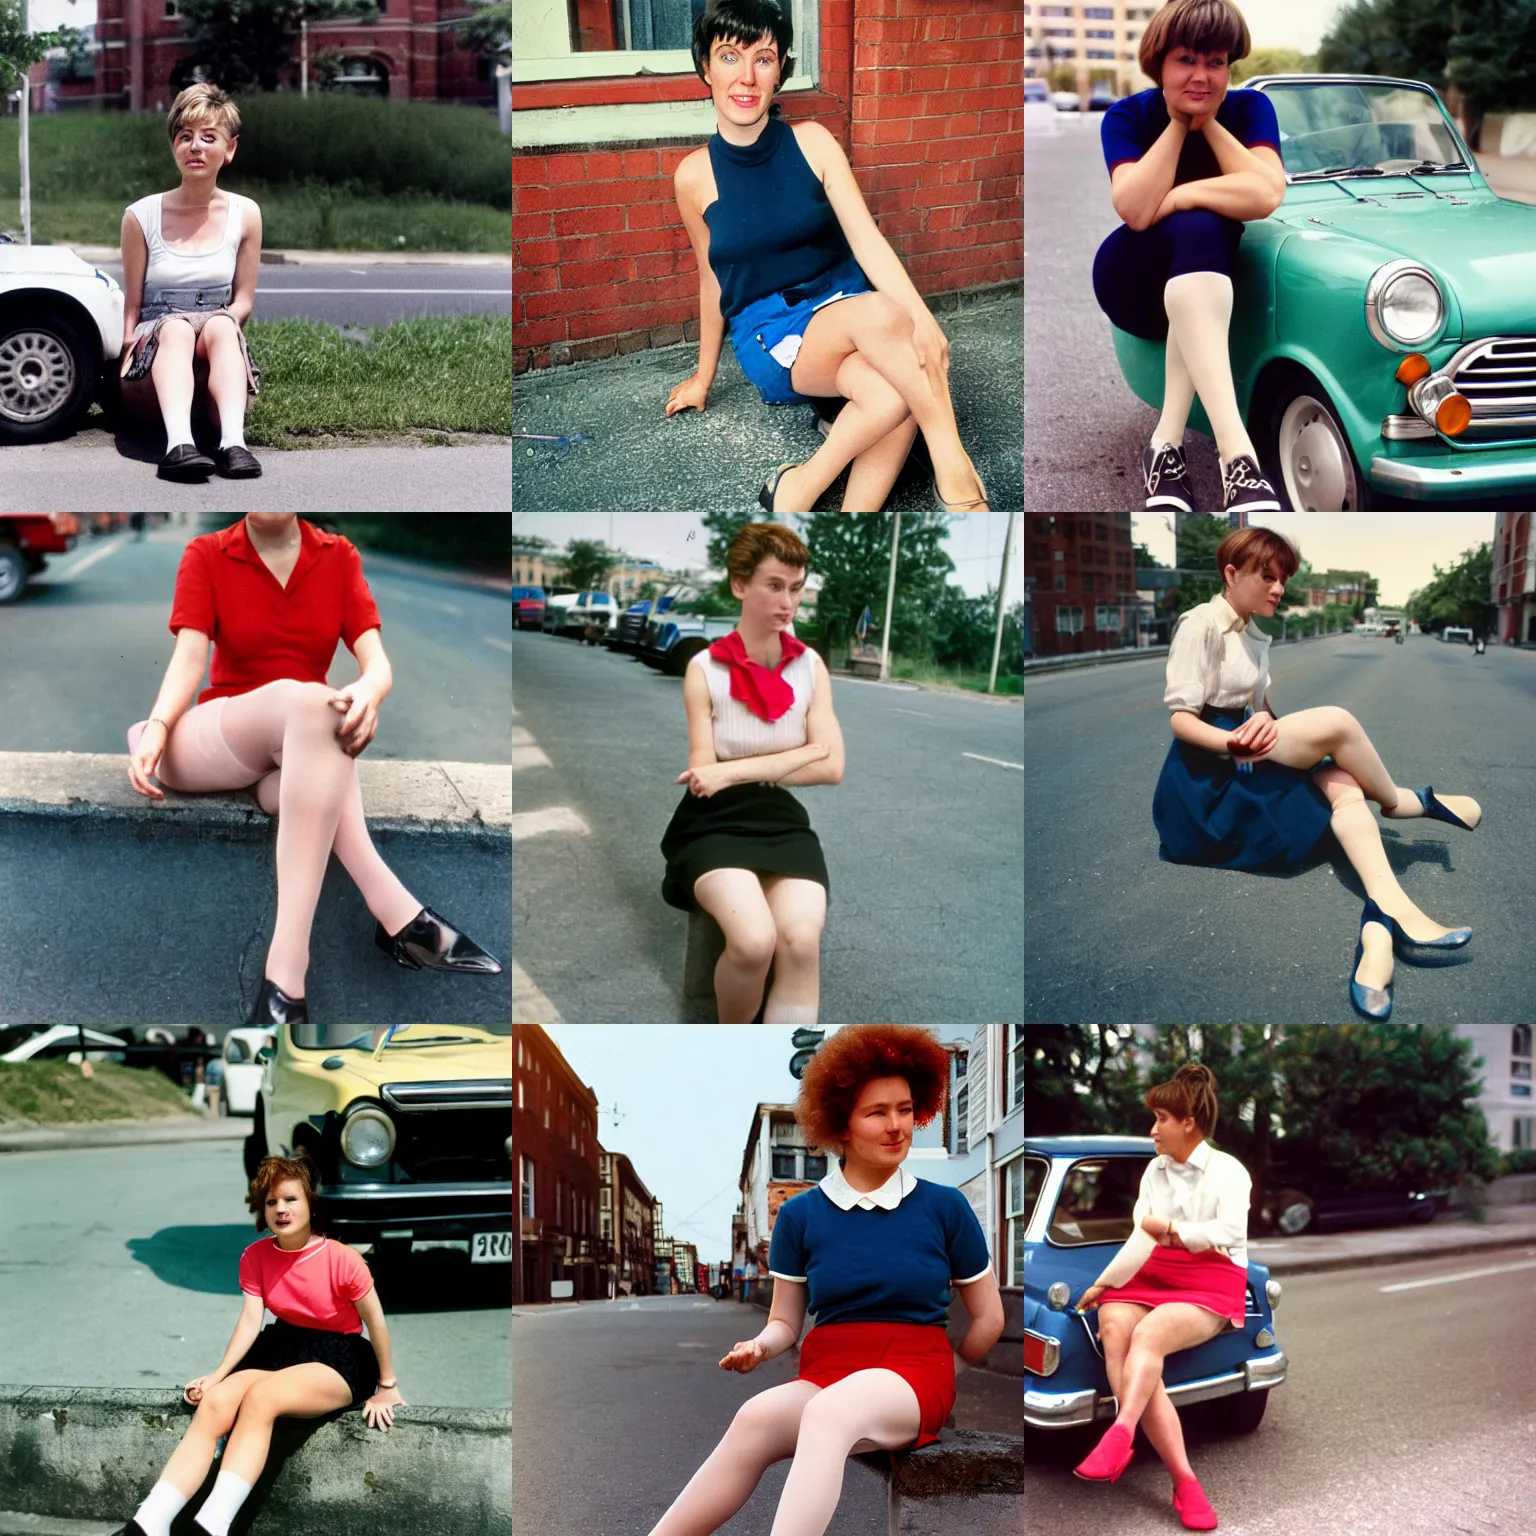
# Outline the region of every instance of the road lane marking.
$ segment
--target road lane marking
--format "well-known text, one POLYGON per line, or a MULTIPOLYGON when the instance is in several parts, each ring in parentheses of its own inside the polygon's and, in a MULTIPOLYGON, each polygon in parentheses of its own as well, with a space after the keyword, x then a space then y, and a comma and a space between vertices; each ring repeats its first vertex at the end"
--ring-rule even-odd
POLYGON ((1475 1279, 1500 1274, 1536 1268, 1536 1260, 1496 1266, 1410 1282, 1402 1282, 1378 1288, 1383 1294, 1475 1279))
POLYGON ((513 1020, 518 1023, 547 1025, 563 1023, 553 1005, 514 959, 512 963, 513 991, 513 1020))
POLYGON ((924 712, 911 710, 898 706, 895 712, 905 713, 920 718, 932 719, 934 716, 928 712, 924 712))
POLYGON ((968 752, 963 752, 962 756, 998 766, 1023 772, 1023 764, 997 759, 968 752))
POLYGON ((93 551, 66 569, 50 578, 53 584, 60 584, 74 579, 85 570, 116 552, 123 546, 123 541, 114 537, 112 541, 93 551))
MULTIPOLYGON (((511 817, 513 844, 524 839, 551 833, 589 834, 590 829, 583 819, 568 806, 556 806, 530 812, 514 812, 511 817)), ((518 750, 514 748, 514 764, 518 750)))
POLYGON ((514 772, 541 766, 550 766, 550 761, 545 753, 538 746, 513 747, 511 765, 514 772))
POLYGON ((482 642, 510 653, 513 648, 510 641, 501 637, 488 635, 482 637, 482 642))

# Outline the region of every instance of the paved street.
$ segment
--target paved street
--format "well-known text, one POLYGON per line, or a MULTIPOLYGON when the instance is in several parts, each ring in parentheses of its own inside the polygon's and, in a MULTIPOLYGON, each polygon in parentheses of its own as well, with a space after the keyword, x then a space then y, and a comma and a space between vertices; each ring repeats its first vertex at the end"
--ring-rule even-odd
MULTIPOLYGON (((1021 1017, 1022 826, 1022 712, 1013 703, 837 679, 833 695, 848 751, 844 783, 796 790, 824 845, 831 881, 831 903, 822 951, 822 1023, 880 1020, 929 1023, 1012 1021, 1021 1017)), ((672 782, 688 761, 681 680, 662 676, 628 656, 537 633, 514 636, 514 942, 518 963, 568 1022, 664 1022, 678 1017, 687 916, 662 903, 660 840, 681 792, 672 782)))
MULTIPOLYGON (((0 1210, 5 1211, 8 1240, 0 1260, 0 1374, 7 1384, 179 1390, 186 1382, 217 1367, 239 1314, 238 1258, 258 1234, 246 1207, 239 1141, 8 1154, 0 1158, 0 1210)), ((508 1266, 470 1265, 463 1249, 439 1248, 374 1273, 403 1395, 412 1406, 509 1406, 508 1266)))
MULTIPOLYGON (((1528 1531, 1536 1498, 1536 1464, 1532 1458, 1532 1422, 1536 1415, 1536 1371, 1528 1314, 1536 1248, 1511 1250, 1472 1262, 1462 1257, 1288 1279, 1275 1317, 1278 1337, 1290 1360, 1288 1380, 1275 1389, 1262 1426, 1249 1437, 1223 1433, 1219 1403, 1202 1423, 1193 1412, 1185 1418, 1190 1459, 1229 1536, 1446 1536, 1463 1531, 1528 1531)), ((1026 1533, 1035 1536, 1163 1536, 1179 1527, 1169 1505, 1170 1483, 1154 1452, 1144 1448, 1118 1483, 1108 1487, 1075 1479, 1073 1446, 1034 1431, 1027 1438, 1026 1533)))
MULTIPOLYGON (((1364 889, 1330 835, 1301 867, 1278 873, 1215 870, 1161 862, 1151 812, 1154 787, 1171 738, 1163 698, 1165 660, 1162 656, 1030 679, 1026 710, 1027 804, 1026 1018, 1038 1022, 1231 1022, 1338 1023, 1353 1018, 1347 995, 1364 889)), ((1474 834, 1431 820, 1381 822, 1388 859, 1404 887, 1424 911, 1446 925, 1471 925, 1475 937, 1452 963, 1432 969, 1397 962, 1394 1023, 1529 1020, 1536 1014, 1528 971, 1528 914, 1536 894, 1536 873, 1518 852, 1536 841, 1536 802, 1530 746, 1536 711, 1536 652, 1495 648, 1479 659, 1468 647, 1412 636, 1402 647, 1354 634, 1274 647, 1272 699, 1281 713, 1320 704, 1342 705, 1361 721, 1399 784, 1472 794, 1484 806, 1484 823, 1474 834)))
MULTIPOLYGON (((758 1307, 687 1295, 591 1304, 517 1308, 513 1316, 514 1396, 518 1405, 514 1436, 514 1536, 644 1536, 716 1445, 739 1405, 761 1391, 795 1378, 793 1355, 780 1356, 746 1377, 719 1369, 717 1361, 739 1340, 756 1336, 767 1316, 758 1307)), ((1017 1536, 1016 1501, 997 1499, 909 1502, 903 1532, 913 1536, 1017 1536)), ((829 1536, 887 1536, 886 1484, 860 1463, 849 1465, 829 1536)), ((747 1506, 722 1529, 723 1536, 768 1536, 789 1463, 769 1468, 747 1506)))

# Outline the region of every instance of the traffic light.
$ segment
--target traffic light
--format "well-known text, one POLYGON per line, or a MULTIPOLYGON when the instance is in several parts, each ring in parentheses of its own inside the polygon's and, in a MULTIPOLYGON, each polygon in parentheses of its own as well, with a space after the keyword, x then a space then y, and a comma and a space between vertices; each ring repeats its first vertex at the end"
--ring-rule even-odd
POLYGON ((792 1033, 792 1042, 796 1049, 789 1065, 789 1071, 797 1081, 801 1079, 816 1050, 825 1038, 826 1030, 799 1028, 792 1033))

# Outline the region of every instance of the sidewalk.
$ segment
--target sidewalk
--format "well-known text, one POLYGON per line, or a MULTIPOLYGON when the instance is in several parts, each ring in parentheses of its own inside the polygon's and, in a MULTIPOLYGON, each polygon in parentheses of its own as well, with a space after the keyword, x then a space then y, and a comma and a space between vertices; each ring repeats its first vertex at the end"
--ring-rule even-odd
POLYGON ((151 1119, 42 1125, 21 1121, 0 1121, 0 1152, 48 1151, 168 1143, 190 1143, 244 1140, 253 1126, 251 1116, 207 1117, 195 1113, 151 1119))
MULTIPOLYGON (((271 264, 352 267, 373 265, 398 266, 451 265, 456 266, 499 266, 511 269, 511 254, 485 253, 373 252, 264 249, 261 253, 262 264, 271 264)), ((122 252, 118 246, 77 244, 62 242, 53 242, 71 249, 84 261, 94 264, 120 261, 122 252)))
POLYGON ((1292 1238, 1268 1238, 1249 1242, 1249 1256, 1267 1265, 1275 1278, 1495 1251, 1513 1247, 1536 1246, 1536 1206, 1489 1207, 1488 1221, 1479 1224, 1466 1218, 1442 1218, 1426 1225, 1407 1225, 1292 1238))
POLYGON ((12 1512, 0 1511, 0 1536, 113 1536, 121 1527, 121 1521, 78 1520, 12 1512))

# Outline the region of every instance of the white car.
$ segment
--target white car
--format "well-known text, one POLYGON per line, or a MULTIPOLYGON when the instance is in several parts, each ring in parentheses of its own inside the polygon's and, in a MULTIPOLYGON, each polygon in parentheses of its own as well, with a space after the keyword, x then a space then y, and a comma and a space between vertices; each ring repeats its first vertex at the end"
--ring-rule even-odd
POLYGON ((1448 626, 1441 632, 1441 640, 1447 642, 1463 642, 1470 645, 1473 641, 1473 633, 1470 628, 1455 626, 1448 626))
MULTIPOLYGON (((0 1031, 0 1061, 8 1064, 44 1060, 80 1060, 81 1030, 74 1026, 56 1025, 39 1030, 32 1026, 18 1026, 0 1031)), ((118 1037, 86 1028, 83 1032, 85 1047, 85 1059, 126 1063, 125 1042, 118 1037)))
POLYGON ((1051 101, 1056 111, 1073 112, 1078 112, 1082 106, 1077 92, 1071 91, 1058 91, 1051 93, 1051 101))
POLYGON ((265 1047, 275 1046, 275 1032, 269 1029, 242 1027, 229 1030, 221 1054, 223 1066, 223 1081, 219 1107, 220 1115, 253 1116, 265 1066, 257 1061, 258 1053, 265 1047))
POLYGON ((0 235, 0 443, 28 443, 66 431, 83 417, 93 400, 114 393, 122 345, 124 302, 119 283, 63 246, 22 246, 0 235))
POLYGON ((606 591, 589 590, 581 592, 564 611, 559 631, 580 638, 591 628, 601 637, 616 628, 620 610, 614 597, 606 591))
POLYGON ((576 602, 580 594, 575 592, 558 594, 547 594, 544 613, 541 622, 541 632, 559 635, 563 632, 566 611, 576 602))

